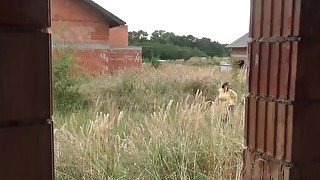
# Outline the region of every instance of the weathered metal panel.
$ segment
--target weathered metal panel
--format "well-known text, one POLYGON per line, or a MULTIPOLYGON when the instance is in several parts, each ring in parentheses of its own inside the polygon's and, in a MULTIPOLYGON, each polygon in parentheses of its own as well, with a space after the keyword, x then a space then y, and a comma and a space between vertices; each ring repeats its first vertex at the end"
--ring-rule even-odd
POLYGON ((49 27, 51 23, 50 12, 50 0, 1 0, 0 13, 1 11, 0 22, 1 25, 3 29, 3 27, 7 27, 9 28, 15 26, 24 27, 25 29, 29 29, 32 27, 45 28, 49 27))
POLYGON ((44 124, 42 125, 26 126, 20 127, 16 127, 0 128, 0 157, 1 161, 0 166, 0 175, 1 179, 6 180, 20 180, 24 179, 41 180, 53 179, 53 173, 52 171, 53 167, 52 158, 53 158, 51 145, 53 140, 52 135, 52 124, 44 124))
POLYGON ((46 119, 50 119, 52 114, 51 107, 51 89, 50 85, 51 75, 50 69, 51 65, 50 54, 51 46, 50 35, 46 33, 0 33, 0 87, 0 122, 9 121, 25 121, 46 119))

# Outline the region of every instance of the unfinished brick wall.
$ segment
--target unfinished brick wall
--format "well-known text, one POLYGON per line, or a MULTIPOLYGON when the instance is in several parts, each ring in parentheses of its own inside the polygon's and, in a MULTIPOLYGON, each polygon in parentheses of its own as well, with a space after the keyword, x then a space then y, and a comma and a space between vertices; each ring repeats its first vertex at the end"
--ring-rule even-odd
POLYGON ((118 26, 120 27, 115 27, 110 29, 110 31, 109 42, 111 47, 127 47, 128 45, 128 27, 126 26, 118 26))
POLYGON ((79 63, 84 70, 90 73, 99 74, 108 73, 112 73, 121 70, 140 67, 142 63, 142 48, 112 48, 114 49, 100 50, 79 50, 76 52, 79 59, 79 63))
POLYGON ((247 56, 247 48, 232 48, 232 55, 238 55, 247 56))
POLYGON ((52 0, 52 26, 51 30, 54 36, 54 40, 57 42, 63 42, 77 44, 100 44, 109 47, 109 26, 106 21, 102 14, 82 0, 52 0))
POLYGON ((126 69, 134 67, 140 67, 142 63, 142 55, 141 48, 136 48, 128 47, 128 26, 122 26, 111 28, 107 21, 105 16, 101 12, 82 0, 52 0, 52 28, 50 29, 53 34, 55 45, 55 52, 58 48, 62 48, 66 44, 71 44, 71 47, 75 49, 77 53, 76 54, 79 60, 78 64, 80 64, 83 69, 92 73, 97 73, 114 72, 118 70, 126 69), (120 49, 114 49, 116 48, 122 48, 120 49))
POLYGON ((237 63, 241 63, 238 65, 243 66, 240 64, 245 63, 246 66, 250 65, 249 64, 247 54, 247 48, 245 47, 241 48, 232 48, 231 51, 231 57, 233 60, 239 62, 237 63))

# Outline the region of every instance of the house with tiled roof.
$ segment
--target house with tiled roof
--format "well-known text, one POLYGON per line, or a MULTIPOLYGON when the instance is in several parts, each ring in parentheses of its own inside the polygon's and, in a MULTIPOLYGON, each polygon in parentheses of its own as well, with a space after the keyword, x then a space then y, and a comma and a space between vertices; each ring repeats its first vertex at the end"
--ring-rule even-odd
POLYGON ((80 63, 85 70, 99 72, 110 72, 133 67, 139 67, 142 62, 142 50, 138 47, 128 47, 128 27, 125 21, 110 12, 98 4, 91 0, 51 0, 51 11, 51 32, 53 35, 55 49, 63 48, 66 44, 70 44, 76 51, 77 58, 79 59, 78 63, 80 63))
POLYGON ((240 62, 242 64, 246 62, 247 58, 247 47, 249 38, 249 34, 247 33, 227 46, 229 48, 231 48, 231 56, 232 60, 240 62))

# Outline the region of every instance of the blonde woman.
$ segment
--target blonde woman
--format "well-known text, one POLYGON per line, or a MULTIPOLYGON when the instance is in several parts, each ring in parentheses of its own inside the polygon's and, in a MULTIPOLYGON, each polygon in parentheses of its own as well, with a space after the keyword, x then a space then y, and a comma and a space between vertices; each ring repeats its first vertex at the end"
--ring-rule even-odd
POLYGON ((221 104, 225 106, 229 114, 233 115, 235 110, 235 104, 237 101, 238 96, 236 92, 231 89, 230 88, 230 84, 229 82, 225 82, 219 90, 219 94, 218 99, 219 104, 221 104))

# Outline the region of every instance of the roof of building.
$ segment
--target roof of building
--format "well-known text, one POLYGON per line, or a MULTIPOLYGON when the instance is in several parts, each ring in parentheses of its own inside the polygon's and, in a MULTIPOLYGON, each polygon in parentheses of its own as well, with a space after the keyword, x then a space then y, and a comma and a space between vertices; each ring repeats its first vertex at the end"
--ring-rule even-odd
POLYGON ((106 20, 109 24, 111 28, 114 27, 120 26, 121 25, 125 25, 126 23, 126 22, 116 16, 98 4, 96 3, 92 0, 82 0, 84 1, 96 9, 103 14, 106 18, 106 20))
POLYGON ((236 48, 247 47, 249 38, 249 33, 248 33, 244 35, 232 43, 227 46, 227 47, 232 48, 236 48))

